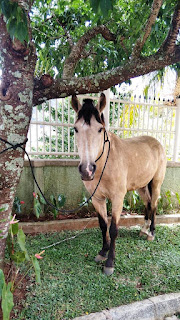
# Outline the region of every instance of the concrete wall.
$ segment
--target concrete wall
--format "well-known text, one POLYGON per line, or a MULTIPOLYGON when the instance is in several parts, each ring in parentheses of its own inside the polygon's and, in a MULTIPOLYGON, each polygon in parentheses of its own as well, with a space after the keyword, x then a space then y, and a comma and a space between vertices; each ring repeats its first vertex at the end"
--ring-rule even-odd
MULTIPOLYGON (((34 170, 35 175, 38 182, 48 200, 51 194, 52 194, 56 197, 61 193, 66 196, 65 208, 70 209, 76 208, 82 200, 84 194, 88 195, 85 189, 79 174, 78 169, 78 160, 33 160, 32 163, 34 170)), ((25 204, 22 206, 23 212, 22 214, 29 214, 33 209, 33 192, 39 192, 33 180, 31 170, 27 161, 25 161, 24 166, 23 172, 21 176, 20 182, 17 189, 17 195, 19 199, 25 201, 25 204)), ((167 168, 165 179, 162 187, 162 191, 172 190, 174 193, 177 192, 180 194, 180 163, 169 162, 167 168)))

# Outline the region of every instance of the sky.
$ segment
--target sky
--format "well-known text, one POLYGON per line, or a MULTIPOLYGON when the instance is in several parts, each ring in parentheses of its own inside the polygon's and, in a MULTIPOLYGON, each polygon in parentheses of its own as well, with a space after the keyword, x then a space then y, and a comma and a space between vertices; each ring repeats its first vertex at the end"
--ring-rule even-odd
MULTIPOLYGON (((169 68, 166 68, 166 70, 163 84, 159 83, 161 81, 153 83, 151 88, 149 90, 148 95, 152 97, 156 96, 156 98, 162 98, 160 99, 170 100, 174 99, 174 92, 176 81, 176 75, 175 71, 169 68)), ((132 95, 141 96, 139 95, 144 96, 143 90, 148 84, 154 73, 150 73, 150 74, 142 76, 140 76, 132 79, 131 78, 132 84, 130 85, 123 83, 120 87, 119 91, 122 93, 126 93, 131 92, 132 95)))

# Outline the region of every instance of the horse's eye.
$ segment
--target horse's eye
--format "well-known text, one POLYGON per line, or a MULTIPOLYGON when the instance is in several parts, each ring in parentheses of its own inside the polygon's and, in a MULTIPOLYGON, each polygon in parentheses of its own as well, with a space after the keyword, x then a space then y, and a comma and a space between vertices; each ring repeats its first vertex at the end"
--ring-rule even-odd
POLYGON ((98 132, 101 133, 101 132, 103 128, 103 127, 99 129, 98 132))
POLYGON ((74 130, 77 134, 78 132, 78 131, 76 127, 74 127, 74 130))

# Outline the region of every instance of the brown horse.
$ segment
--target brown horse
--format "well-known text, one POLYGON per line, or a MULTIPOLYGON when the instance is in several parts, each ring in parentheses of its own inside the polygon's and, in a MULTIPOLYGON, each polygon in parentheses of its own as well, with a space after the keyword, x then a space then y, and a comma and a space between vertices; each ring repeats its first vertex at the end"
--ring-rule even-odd
MULTIPOLYGON (((146 234, 148 240, 154 240, 155 222, 155 217, 158 199, 160 194, 160 189, 165 175, 166 167, 166 156, 162 146, 155 138, 148 136, 144 136, 126 139, 121 139, 111 132, 108 132, 108 138, 110 142, 110 149, 108 161, 99 186, 95 194, 92 199, 93 204, 98 213, 100 227, 102 231, 103 243, 102 249, 94 260, 97 262, 106 260, 104 270, 107 275, 111 275, 114 270, 115 248, 115 242, 118 232, 118 226, 123 205, 124 197, 127 191, 134 190, 138 191, 145 205, 145 222, 140 234, 146 234), (107 197, 112 203, 112 218, 109 230, 108 225, 106 203, 107 197)), ((89 193, 93 192, 98 182, 105 163, 107 158, 108 150, 108 144, 104 142, 105 123, 102 111, 105 107, 106 103, 106 97, 102 92, 97 106, 94 105, 93 100, 89 99, 85 99, 81 105, 76 96, 72 96, 72 106, 77 114, 77 119, 74 127, 76 134, 78 151, 80 158, 79 171, 85 186, 89 193), (104 152, 102 152, 104 145, 104 152)))

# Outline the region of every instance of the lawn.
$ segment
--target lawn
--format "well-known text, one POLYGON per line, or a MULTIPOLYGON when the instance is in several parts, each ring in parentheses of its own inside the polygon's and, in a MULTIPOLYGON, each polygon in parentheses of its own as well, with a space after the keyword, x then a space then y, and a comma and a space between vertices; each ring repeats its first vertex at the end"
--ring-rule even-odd
MULTIPOLYGON (((180 226, 173 227, 161 226, 157 226, 156 239, 154 242, 149 242, 139 237, 139 228, 127 229, 120 229, 116 249, 116 268, 114 274, 110 277, 105 276, 102 271, 103 264, 95 264, 94 258, 101 246, 101 233, 99 229, 86 230, 75 238, 62 242, 57 246, 46 249, 44 258, 40 261, 41 267, 41 277, 42 281, 41 285, 37 285, 34 280, 34 273, 30 275, 32 282, 28 289, 29 291, 21 314, 13 319, 50 320, 74 319, 74 317, 129 303, 134 301, 138 301, 155 295, 180 291, 180 226)), ((60 241, 78 234, 78 232, 63 232, 57 233, 27 237, 27 248, 32 253, 40 252, 42 248, 54 242, 60 241)))

